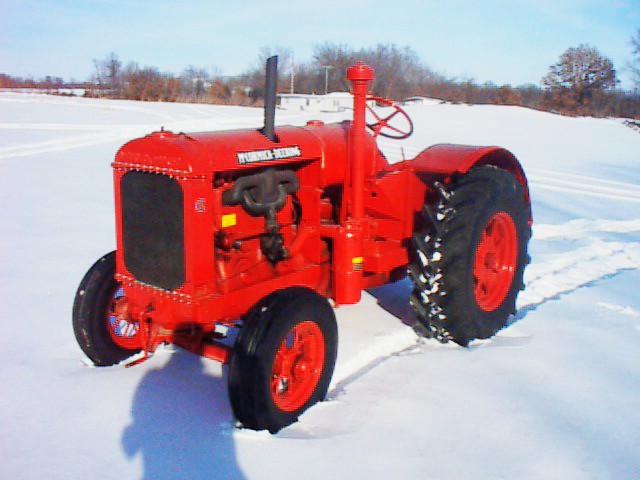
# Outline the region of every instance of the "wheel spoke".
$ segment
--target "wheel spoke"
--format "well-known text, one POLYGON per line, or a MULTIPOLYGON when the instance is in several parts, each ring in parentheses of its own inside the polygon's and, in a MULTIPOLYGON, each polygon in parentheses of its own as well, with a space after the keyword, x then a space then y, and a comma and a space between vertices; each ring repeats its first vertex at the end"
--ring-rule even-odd
POLYGON ((404 132, 398 128, 394 126, 386 124, 385 127, 400 134, 404 134, 406 132, 404 132))
POLYGON ((393 112, 389 115, 383 119, 383 122, 388 122, 392 118, 400 112, 398 110, 394 110, 394 112, 393 112))
POLYGON ((379 97, 368 97, 368 100, 372 100, 387 107, 393 108, 393 112, 386 116, 380 115, 368 104, 366 104, 367 111, 371 112, 376 121, 371 123, 367 123, 367 127, 373 131, 374 137, 379 135, 394 139, 401 139, 409 137, 413 131, 413 124, 407 113, 398 105, 390 100, 379 97), (399 114, 403 116, 408 124, 407 130, 405 131, 400 128, 389 125, 390 120, 399 114), (394 133, 384 133, 387 129, 394 133))
POLYGON ((376 120, 376 122, 372 125, 375 125, 381 122, 381 117, 377 114, 373 108, 368 105, 367 104, 367 109, 373 116, 376 120))
POLYGON ((107 315, 107 325, 111 338, 118 346, 128 349, 140 348, 139 329, 139 323, 130 318, 128 301, 121 286, 118 286, 115 291, 112 297, 107 315))

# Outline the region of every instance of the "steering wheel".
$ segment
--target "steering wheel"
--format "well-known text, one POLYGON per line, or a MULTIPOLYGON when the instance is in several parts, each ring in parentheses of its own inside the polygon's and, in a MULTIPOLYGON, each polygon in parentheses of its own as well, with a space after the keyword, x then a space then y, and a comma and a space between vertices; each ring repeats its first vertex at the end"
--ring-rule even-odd
POLYGON ((413 132, 413 124, 411 119, 404 109, 394 102, 386 98, 373 96, 368 96, 366 106, 367 109, 376 120, 371 123, 366 123, 367 127, 373 132, 374 137, 380 135, 392 139, 404 139, 410 136, 413 132), (379 116, 369 104, 369 100, 385 106, 391 107, 395 110, 385 117, 379 116), (408 124, 408 128, 399 128, 389 124, 390 120, 398 114, 402 115, 408 124), (394 133, 383 131, 386 129, 390 130, 394 133))

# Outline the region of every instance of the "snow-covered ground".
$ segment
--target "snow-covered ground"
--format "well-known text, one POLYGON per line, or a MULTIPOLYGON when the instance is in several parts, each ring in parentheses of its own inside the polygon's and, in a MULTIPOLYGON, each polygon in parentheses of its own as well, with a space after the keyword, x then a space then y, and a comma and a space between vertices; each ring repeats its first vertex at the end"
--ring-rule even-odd
MULTIPOLYGON (((358 305, 338 308, 340 342, 338 363, 328 400, 314 407, 297 423, 275 435, 234 429, 221 365, 172 348, 162 349, 149 361, 134 368, 90 368, 76 344, 71 327, 71 307, 78 281, 95 259, 114 248, 114 221, 110 162, 122 142, 160 128, 184 131, 258 127, 263 113, 251 108, 129 102, 0 93, 0 356, 0 479, 199 479, 203 478, 304 479, 640 479, 640 134, 616 120, 562 117, 517 107, 446 105, 408 105, 416 133, 405 142, 379 142, 391 160, 410 157, 427 145, 444 142, 504 146, 518 155, 530 179, 535 223, 530 249, 533 261, 526 272, 527 289, 519 298, 519 312, 511 325, 489 341, 475 341, 468 349, 417 339, 401 320, 411 314, 406 302, 410 287, 406 281, 369 292, 358 305)), ((277 123, 303 124, 312 115, 330 123, 348 114, 295 114, 279 111, 277 123)))

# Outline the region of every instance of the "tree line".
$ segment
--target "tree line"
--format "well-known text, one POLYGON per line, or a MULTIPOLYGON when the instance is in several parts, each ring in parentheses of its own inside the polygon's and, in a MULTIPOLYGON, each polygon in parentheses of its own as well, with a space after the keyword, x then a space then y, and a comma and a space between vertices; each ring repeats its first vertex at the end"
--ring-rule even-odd
POLYGON ((14 77, 0 72, 0 88, 9 89, 19 88, 42 89, 57 89, 67 87, 70 85, 65 82, 63 78, 59 77, 46 76, 46 77, 40 80, 36 80, 32 78, 25 79, 18 77, 14 77))
MULTIPOLYGON (((532 84, 519 86, 499 85, 490 82, 479 84, 473 79, 448 78, 434 71, 423 62, 411 47, 392 44, 379 44, 373 47, 356 49, 344 44, 325 43, 314 46, 311 61, 295 62, 292 50, 286 47, 264 47, 259 51, 256 63, 239 76, 223 76, 219 70, 190 66, 178 75, 160 72, 156 67, 142 66, 135 62, 124 64, 114 52, 94 62, 94 76, 85 85, 87 96, 100 96, 148 101, 173 101, 244 105, 262 105, 264 93, 264 65, 267 57, 276 54, 279 58, 278 93, 322 93, 334 91, 348 91, 350 87, 345 74, 347 68, 359 60, 375 68, 376 77, 372 85, 373 95, 400 100, 413 96, 424 96, 454 103, 516 105, 570 115, 586 115, 640 118, 640 29, 630 40, 631 58, 626 66, 632 74, 636 92, 625 92, 616 87, 620 84, 613 63, 593 46, 584 45, 568 48, 549 69, 541 81, 541 86, 532 84)), ((0 87, 15 87, 16 79, 0 74, 0 87)), ((59 84, 61 79, 49 77, 43 82, 52 86, 59 84)))

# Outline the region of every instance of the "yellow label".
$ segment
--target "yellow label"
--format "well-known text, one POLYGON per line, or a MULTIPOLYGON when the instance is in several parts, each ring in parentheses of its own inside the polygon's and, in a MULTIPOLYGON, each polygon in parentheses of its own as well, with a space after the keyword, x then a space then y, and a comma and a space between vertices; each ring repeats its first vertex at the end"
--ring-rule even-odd
POLYGON ((222 228, 226 228, 234 226, 237 224, 237 220, 236 215, 235 213, 231 214, 227 214, 222 216, 222 220, 221 225, 222 223, 222 228))
POLYGON ((364 261, 363 257, 359 256, 360 257, 354 257, 352 258, 352 262, 353 270, 356 271, 362 271, 363 269, 363 261, 364 261))

